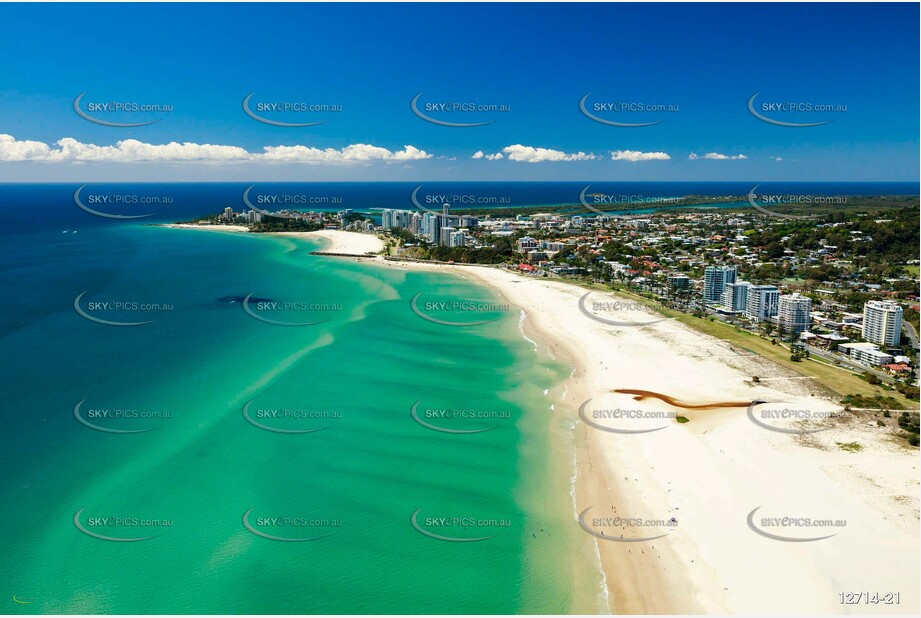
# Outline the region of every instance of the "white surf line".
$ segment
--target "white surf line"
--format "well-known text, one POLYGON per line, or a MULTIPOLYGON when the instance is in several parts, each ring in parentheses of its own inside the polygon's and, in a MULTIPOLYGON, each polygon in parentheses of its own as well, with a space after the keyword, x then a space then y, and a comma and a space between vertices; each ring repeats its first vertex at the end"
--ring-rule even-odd
POLYGON ((523 339, 530 343, 533 347, 533 352, 539 352, 539 347, 537 342, 528 337, 525 333, 524 328, 524 324, 527 318, 527 315, 524 309, 519 309, 520 313, 519 314, 518 324, 517 324, 519 332, 523 339))

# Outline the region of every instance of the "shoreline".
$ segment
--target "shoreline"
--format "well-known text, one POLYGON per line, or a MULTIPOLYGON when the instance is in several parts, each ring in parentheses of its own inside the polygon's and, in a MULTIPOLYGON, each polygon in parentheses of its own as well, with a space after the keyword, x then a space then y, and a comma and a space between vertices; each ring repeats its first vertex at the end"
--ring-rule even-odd
POLYGON ((251 233, 248 227, 240 225, 208 225, 193 223, 173 223, 165 224, 160 223, 156 224, 147 224, 153 227, 160 227, 172 229, 188 229, 237 233, 251 233))
MULTIPOLYGON (((673 516, 681 520, 672 537, 640 543, 596 540, 613 613, 844 613, 853 610, 874 613, 874 607, 841 606, 837 594, 869 586, 901 591, 901 606, 875 607, 875 613, 910 611, 917 606, 919 493, 917 451, 899 443, 860 415, 828 431, 808 436, 792 436, 763 430, 747 420, 745 407, 702 411, 677 409, 658 400, 637 400, 627 395, 609 393, 613 389, 647 389, 690 402, 754 400, 796 402, 818 410, 839 410, 838 403, 824 398, 824 388, 771 362, 671 320, 640 328, 619 328, 593 322, 577 311, 578 299, 586 290, 564 282, 538 279, 496 268, 378 260, 385 267, 454 273, 480 282, 526 313, 526 336, 537 340, 575 368, 561 406, 577 421, 577 512, 601 504, 623 515, 640 517, 673 516), (753 508, 782 503, 793 512, 842 514, 850 528, 870 532, 871 540, 849 530, 822 544, 781 543, 758 536, 744 524, 753 508), (625 436, 597 431, 579 421, 576 411, 583 401, 593 397, 640 409, 676 411, 692 421, 648 436, 625 436), (852 454, 838 445, 859 442, 864 451, 852 454), (753 383, 752 374, 770 380, 753 383)), ((638 321, 649 315, 636 311, 638 321)))
MULTIPOLYGON (((641 518, 676 518, 675 528, 654 540, 618 543, 615 534, 636 537, 634 530, 585 537, 600 557, 599 583, 606 582, 611 613, 872 613, 917 613, 919 491, 917 450, 900 445, 860 414, 816 435, 789 435, 763 430, 749 421, 744 408, 681 410, 656 399, 611 392, 616 389, 641 389, 665 394, 683 402, 754 401, 790 402, 825 410, 840 408, 815 381, 795 377, 778 365, 671 320, 640 327, 609 326, 591 320, 578 310, 578 300, 586 291, 569 283, 529 277, 498 268, 391 261, 377 255, 362 261, 390 268, 449 272, 479 282, 525 313, 521 336, 537 340, 557 358, 574 367, 555 415, 574 421, 575 474, 573 526, 579 527, 579 513, 641 518), (659 432, 628 436, 591 428, 578 417, 579 406, 586 400, 652 412, 667 411, 690 419, 686 424, 672 423, 659 432), (745 523, 759 507, 774 514, 837 517, 847 522, 832 538, 813 543, 779 543, 754 533, 745 523), (901 606, 841 605, 838 594, 859 591, 901 593, 901 606), (839 446, 857 441, 861 452, 851 452, 839 446), (769 379, 755 384, 754 374, 769 379)), ((332 230, 284 235, 322 238, 340 253, 366 253, 369 241, 383 245, 375 235, 332 230)), ((631 420, 628 427, 648 427, 648 421, 631 420)), ((650 315, 635 310, 634 321, 650 315)))
POLYGON ((335 230, 317 230, 308 232, 265 232, 271 236, 279 236, 291 238, 305 238, 309 239, 318 238, 324 241, 327 245, 321 250, 325 253, 332 253, 359 258, 375 259, 377 254, 384 246, 376 234, 335 230))
MULTIPOLYGON (((661 579, 643 553, 634 553, 630 547, 609 547, 586 536, 587 541, 591 544, 593 566, 599 570, 597 574, 600 588, 591 602, 603 603, 611 614, 664 614, 701 613, 701 608, 690 609, 685 605, 676 601, 663 603, 661 579), (626 600, 647 587, 650 592, 641 594, 639 599, 626 600)), ((525 316, 521 328, 523 337, 537 341, 547 349, 552 356, 570 366, 571 370, 564 388, 564 396, 558 402, 563 409, 558 412, 573 417, 571 413, 581 402, 590 397, 589 377, 578 347, 565 339, 556 337, 551 326, 540 324, 535 318, 533 308, 527 307, 522 298, 510 293, 508 288, 481 272, 489 270, 503 273, 500 269, 463 265, 428 264, 421 262, 388 261, 380 258, 374 263, 388 267, 437 272, 449 272, 476 280, 485 285, 504 300, 520 308, 525 316)), ((582 504, 602 502, 602 498, 610 489, 613 477, 596 468, 595 463, 601 456, 599 446, 583 428, 577 428, 575 436, 570 504, 572 519, 577 519, 582 504)), ((666 589, 676 590, 681 588, 678 581, 666 589)), ((574 599, 574 603, 583 604, 588 600, 574 599)), ((573 581, 574 588, 580 582, 573 581)), ((573 579, 579 580, 574 572, 573 579)))

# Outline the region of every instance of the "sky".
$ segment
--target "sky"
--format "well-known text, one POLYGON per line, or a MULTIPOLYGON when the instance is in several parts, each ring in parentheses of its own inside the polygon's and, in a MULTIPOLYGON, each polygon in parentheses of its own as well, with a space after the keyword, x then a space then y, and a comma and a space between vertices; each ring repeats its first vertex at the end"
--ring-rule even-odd
POLYGON ((67 4, 0 4, 0 182, 203 181, 612 180, 919 181, 919 6, 915 4, 140 4, 67 4), (112 103, 162 106, 160 111, 110 111, 99 106, 112 103), (97 123, 147 123, 132 128, 97 123), (795 128, 776 123, 825 124, 795 128), (290 111, 272 110, 271 104, 292 106, 290 111), (440 105, 469 109, 444 112, 440 105), (292 127, 269 122, 312 125, 292 127))

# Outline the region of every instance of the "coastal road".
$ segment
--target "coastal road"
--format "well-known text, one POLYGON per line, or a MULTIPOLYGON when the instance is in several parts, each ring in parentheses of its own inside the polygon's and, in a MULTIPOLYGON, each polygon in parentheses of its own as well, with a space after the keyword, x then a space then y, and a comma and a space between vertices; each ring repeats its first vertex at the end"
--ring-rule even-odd
POLYGON ((919 346, 918 333, 910 323, 903 321, 902 324, 905 330, 905 333, 910 342, 911 347, 915 350, 919 350, 919 346))
POLYGON ((896 382, 895 378, 886 373, 844 357, 836 355, 825 350, 817 348, 811 346, 807 346, 810 355, 814 355, 833 363, 839 363, 843 368, 850 369, 861 372, 866 372, 874 375, 884 382, 892 384, 896 382))

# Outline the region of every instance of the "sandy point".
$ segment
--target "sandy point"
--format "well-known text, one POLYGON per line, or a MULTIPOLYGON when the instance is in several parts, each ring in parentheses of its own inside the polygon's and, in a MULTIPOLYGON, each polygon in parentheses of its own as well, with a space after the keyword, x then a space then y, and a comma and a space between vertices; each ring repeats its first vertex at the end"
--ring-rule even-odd
POLYGON ((375 234, 341 230, 319 230, 307 232, 278 232, 274 235, 303 238, 318 238, 324 241, 323 252, 362 255, 378 253, 384 249, 384 242, 375 234))
POLYGON ((194 223, 174 223, 170 224, 162 224, 157 226, 175 229, 190 229, 211 231, 241 233, 249 233, 249 228, 241 225, 210 225, 194 223))

